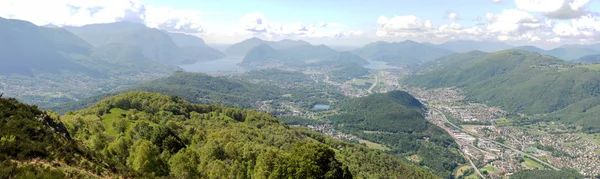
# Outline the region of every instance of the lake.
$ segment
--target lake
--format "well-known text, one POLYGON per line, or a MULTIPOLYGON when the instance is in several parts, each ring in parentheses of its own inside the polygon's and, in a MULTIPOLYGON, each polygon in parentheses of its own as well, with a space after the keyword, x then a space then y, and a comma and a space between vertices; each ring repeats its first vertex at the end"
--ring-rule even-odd
POLYGON ((193 64, 181 65, 178 66, 182 68, 186 71, 191 72, 242 72, 251 70, 251 68, 243 67, 236 64, 240 63, 243 59, 243 57, 223 57, 225 58, 214 60, 198 62, 193 64))
MULTIPOLYGON (((252 70, 252 68, 240 66, 236 64, 240 63, 243 59, 243 57, 223 57, 225 58, 214 60, 198 62, 193 64, 180 65, 178 66, 182 68, 186 71, 191 72, 243 72, 252 70)), ((398 67, 388 65, 387 62, 381 61, 369 61, 369 64, 363 66, 366 68, 379 70, 388 69, 394 69, 398 67)))
POLYGON ((388 62, 380 61, 376 61, 368 60, 369 64, 362 66, 369 69, 383 70, 384 69, 394 69, 398 67, 391 66, 386 63, 388 62))
POLYGON ((313 106, 312 109, 313 110, 326 110, 330 108, 330 105, 321 104, 317 104, 313 106))

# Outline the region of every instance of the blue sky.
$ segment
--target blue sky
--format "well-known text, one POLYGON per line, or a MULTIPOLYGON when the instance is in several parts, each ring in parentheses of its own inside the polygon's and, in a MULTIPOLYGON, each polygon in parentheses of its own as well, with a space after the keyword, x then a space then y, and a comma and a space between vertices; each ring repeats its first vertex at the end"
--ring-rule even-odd
POLYGON ((150 27, 196 35, 204 39, 209 43, 222 44, 230 44, 252 37, 258 37, 270 40, 291 39, 300 39, 319 44, 350 45, 361 45, 378 40, 393 41, 412 40, 424 42, 439 43, 452 40, 475 40, 498 41, 518 45, 534 45, 547 48, 559 46, 565 44, 598 43, 600 34, 600 22, 597 17, 600 9, 600 0, 539 0, 364 0, 168 0, 55 0, 51 1, 33 0, 0 0, 0 17, 28 20, 38 25, 48 24, 77 26, 95 23, 108 23, 122 20, 143 23, 150 27), (101 9, 92 13, 89 9, 101 9))

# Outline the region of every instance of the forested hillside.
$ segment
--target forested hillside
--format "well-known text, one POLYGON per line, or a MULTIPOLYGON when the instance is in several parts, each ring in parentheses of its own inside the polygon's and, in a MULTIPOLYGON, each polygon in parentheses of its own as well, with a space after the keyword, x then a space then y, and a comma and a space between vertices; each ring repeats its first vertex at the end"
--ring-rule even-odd
POLYGON ((312 45, 311 44, 305 41, 297 40, 290 40, 286 39, 278 41, 266 41, 259 38, 253 37, 232 45, 226 49, 225 48, 225 52, 227 55, 234 56, 246 56, 247 53, 254 48, 262 44, 267 45, 273 48, 277 49, 290 48, 298 46, 312 45))
POLYGON ((59 28, 49 28, 37 26, 27 21, 0 18, 0 38, 4 39, 0 45, 0 89, 5 95, 15 97, 29 104, 36 104, 47 108, 58 103, 71 101, 110 91, 114 89, 167 75, 174 71, 175 67, 157 63, 148 63, 148 60, 140 49, 133 46, 122 44, 111 44, 95 47, 89 45, 86 41, 66 30, 59 28))
POLYGON ((409 78, 405 81, 410 85, 432 88, 456 86, 463 89, 469 99, 501 107, 512 112, 522 112, 530 114, 539 114, 557 112, 555 117, 568 123, 591 125, 595 128, 600 127, 600 121, 588 117, 594 110, 596 105, 591 103, 600 93, 600 88, 597 84, 600 80, 600 72, 595 65, 582 65, 566 62, 557 58, 519 50, 508 50, 486 55, 479 53, 471 53, 452 55, 430 63, 433 70, 425 71, 421 74, 409 78), (584 118, 574 118, 575 114, 584 118))
POLYGON ((220 58, 224 56, 222 53, 205 45, 203 40, 196 37, 183 34, 176 34, 167 32, 152 28, 149 28, 141 24, 126 22, 114 22, 116 23, 94 24, 77 27, 63 27, 80 37, 95 47, 100 47, 113 44, 121 44, 133 47, 138 48, 146 58, 152 61, 168 64, 180 64, 193 63, 199 61, 212 60, 220 58))
MULTIPOLYGON (((303 87, 297 86, 293 88, 289 88, 283 89, 267 82, 256 84, 241 80, 219 77, 215 77, 200 73, 176 72, 171 76, 151 81, 122 90, 95 96, 74 102, 58 105, 51 108, 52 110, 63 114, 69 111, 79 110, 88 107, 109 96, 126 92, 137 91, 155 92, 163 94, 178 96, 186 100, 194 103, 213 104, 221 104, 227 106, 243 107, 250 108, 256 101, 279 99, 285 94, 290 94, 294 98, 286 100, 293 101, 311 103, 311 101, 320 99, 323 95, 331 95, 337 98, 341 98, 340 94, 332 90, 328 92, 314 92, 311 87, 303 87)), ((260 73, 261 71, 251 73, 260 73)), ((270 78, 266 76, 264 79, 270 78)), ((268 75, 275 75, 275 73, 268 75)))
POLYGON ((423 104, 406 92, 400 91, 391 91, 393 92, 374 94, 365 97, 349 99, 338 103, 336 109, 339 110, 339 114, 328 118, 341 130, 367 140, 385 145, 391 149, 388 152, 399 157, 415 156, 421 160, 417 164, 430 169, 440 176, 445 177, 450 177, 454 168, 465 162, 458 149, 458 145, 454 141, 444 130, 426 121, 422 114, 425 110, 423 104))
POLYGON ((1 141, 0 153, 3 167, 0 173, 1 177, 50 178, 71 178, 75 177, 94 178, 111 178, 119 176, 137 178, 286 178, 438 178, 433 175, 393 157, 361 146, 340 141, 303 129, 289 127, 270 115, 250 110, 209 105, 192 104, 177 97, 145 92, 132 92, 104 99, 91 107, 80 111, 69 113, 65 116, 47 115, 33 106, 24 105, 13 99, 0 98, 0 127, 1 141))
POLYGON ((267 44, 260 44, 248 51, 243 60, 240 64, 247 66, 269 68, 285 67, 290 68, 300 68, 304 69, 309 68, 327 71, 331 77, 331 81, 344 82, 353 78, 363 76, 369 73, 367 69, 362 66, 368 64, 368 62, 359 56, 348 52, 338 52, 324 45, 320 45, 316 46, 308 44, 306 45, 299 45, 285 48, 277 49, 267 44))
POLYGON ((447 55, 452 54, 452 51, 443 48, 435 47, 437 46, 423 44, 412 41, 394 42, 376 42, 370 43, 358 49, 352 50, 351 52, 360 56, 366 59, 389 62, 393 64, 410 65, 415 65, 430 61, 437 58, 447 55))

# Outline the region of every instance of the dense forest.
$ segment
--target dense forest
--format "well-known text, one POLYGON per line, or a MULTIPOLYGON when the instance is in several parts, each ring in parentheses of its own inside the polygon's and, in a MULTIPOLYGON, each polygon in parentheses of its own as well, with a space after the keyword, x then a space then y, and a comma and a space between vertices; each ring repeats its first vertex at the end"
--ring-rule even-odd
POLYGON ((426 121, 422 114, 425 109, 423 105, 416 99, 406 92, 400 91, 394 91, 386 93, 374 94, 365 97, 349 99, 336 104, 339 114, 329 117, 337 128, 347 133, 353 134, 366 140, 382 144, 391 149, 387 152, 403 158, 409 156, 417 156, 421 160, 415 163, 430 169, 440 176, 445 177, 450 177, 454 169, 460 164, 465 163, 464 158, 459 154, 458 146, 450 136, 440 128, 426 121))
POLYGON ((280 81, 285 81, 291 79, 295 76, 299 79, 310 80, 310 77, 300 73, 294 72, 287 72, 279 70, 263 70, 249 73, 250 78, 243 77, 239 79, 216 77, 200 73, 178 72, 173 73, 171 76, 147 82, 119 91, 98 95, 74 102, 67 103, 51 107, 50 109, 56 112, 63 114, 69 111, 79 110, 90 106, 106 97, 126 92, 137 91, 155 92, 168 95, 178 96, 186 100, 194 103, 213 104, 221 104, 227 106, 251 108, 255 101, 281 99, 286 93, 291 97, 286 97, 286 101, 301 102, 305 103, 307 108, 316 101, 326 100, 330 98, 340 100, 346 98, 332 87, 324 84, 309 86, 292 86, 294 83, 289 80, 287 85, 280 81), (257 81, 254 79, 263 79, 255 84, 245 81, 257 81), (279 86, 272 85, 279 84, 279 86))
POLYGON ((0 105, 1 163, 0 177, 35 178, 98 178, 119 176, 138 178, 316 178, 437 178, 436 176, 412 166, 390 155, 361 146, 333 139, 305 129, 290 127, 268 114, 240 108, 230 108, 217 105, 193 104, 178 97, 146 92, 132 92, 107 98, 88 108, 61 116, 54 113, 41 111, 34 106, 29 106, 10 98, 0 98, 0 105))
POLYGON ((517 172, 510 176, 510 178, 515 179, 529 179, 534 178, 555 179, 582 179, 585 177, 584 176, 580 174, 577 170, 564 168, 566 169, 561 169, 560 171, 550 170, 524 170, 517 172))

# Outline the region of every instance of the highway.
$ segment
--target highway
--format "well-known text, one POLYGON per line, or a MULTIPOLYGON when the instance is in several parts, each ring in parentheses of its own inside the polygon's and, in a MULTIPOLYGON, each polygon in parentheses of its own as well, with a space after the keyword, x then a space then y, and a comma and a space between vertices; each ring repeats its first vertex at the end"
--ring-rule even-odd
POLYGON ((559 169, 556 167, 533 156, 522 151, 509 146, 507 146, 503 144, 496 141, 483 138, 480 137, 475 134, 472 133, 461 128, 460 128, 448 120, 447 119, 440 110, 432 107, 430 108, 432 109, 439 113, 443 120, 452 126, 463 132, 472 136, 476 136, 479 137, 480 140, 484 141, 488 141, 504 147, 510 149, 519 153, 530 158, 547 166, 557 171, 561 169, 559 169))

